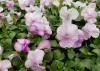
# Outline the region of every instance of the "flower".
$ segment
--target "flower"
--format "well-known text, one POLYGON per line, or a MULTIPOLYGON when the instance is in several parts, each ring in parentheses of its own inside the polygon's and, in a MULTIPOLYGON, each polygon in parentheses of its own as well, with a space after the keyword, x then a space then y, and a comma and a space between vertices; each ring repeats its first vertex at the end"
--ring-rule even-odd
POLYGON ((35 0, 18 0, 19 5, 22 10, 26 9, 24 8, 29 6, 32 5, 34 6, 35 0))
POLYGON ((27 52, 31 49, 27 46, 30 44, 30 40, 26 39, 17 39, 17 41, 14 46, 14 47, 17 52, 22 52, 20 51, 27 52))
POLYGON ((6 17, 6 19, 8 24, 12 24, 12 18, 10 14, 9 13, 6 17))
POLYGON ((40 0, 40 9, 43 10, 44 10, 45 5, 46 6, 50 6, 51 4, 51 0, 40 0))
MULTIPOLYGON (((41 66, 38 64, 42 64, 43 59, 44 55, 44 51, 39 49, 37 49, 33 51, 29 51, 28 54, 27 59, 25 63, 25 67, 28 68, 32 68, 33 70, 34 68, 34 71, 38 71, 39 70, 35 70, 36 69, 39 68, 37 69, 41 69, 41 66)), ((43 68, 42 67, 42 69, 43 69, 43 68)), ((40 71, 41 71, 42 70, 40 70, 40 71)))
POLYGON ((44 41, 40 42, 37 48, 40 49, 44 49, 46 48, 50 49, 51 48, 51 44, 49 40, 42 40, 44 41))
POLYGON ((57 6, 58 8, 60 4, 60 0, 51 0, 53 5, 57 6))
POLYGON ((71 3, 74 1, 72 0, 64 0, 63 3, 63 4, 71 6, 71 3))
POLYGON ((4 60, 0 61, 0 71, 8 71, 8 68, 11 68, 11 62, 8 60, 4 60))
POLYGON ((4 11, 3 10, 2 6, 1 8, 0 6, 0 12, 4 11))
POLYGON ((95 23, 96 22, 97 12, 95 11, 96 5, 95 3, 90 3, 89 5, 84 8, 83 9, 81 13, 81 14, 84 18, 84 20, 85 20, 89 23, 95 23))
POLYGON ((76 19, 79 15, 78 11, 74 8, 68 9, 67 10, 67 6, 66 8, 65 6, 61 8, 60 11, 60 16, 63 21, 63 22, 67 22, 70 21, 71 23, 71 21, 76 19))
POLYGON ((88 23, 86 24, 85 25, 82 29, 85 35, 85 40, 89 39, 90 37, 97 38, 99 36, 100 32, 98 28, 97 28, 95 24, 88 23))
POLYGON ((12 1, 7 1, 6 4, 6 8, 7 6, 8 10, 12 10, 12 9, 14 6, 14 2, 12 1))
POLYGON ((78 8, 84 8, 86 5, 87 4, 80 1, 75 1, 77 2, 73 2, 73 4, 76 8, 80 7, 78 8))
POLYGON ((82 46, 82 42, 84 41, 85 37, 84 32, 82 30, 78 30, 78 39, 74 44, 74 48, 77 48, 82 46))
POLYGON ((3 51, 3 49, 0 45, 0 55, 2 55, 3 51))
POLYGON ((0 13, 0 21, 2 21, 5 17, 3 13, 0 13))
POLYGON ((78 27, 76 25, 72 24, 62 24, 59 28, 58 26, 57 32, 57 36, 56 36, 59 41, 60 46, 63 48, 69 47, 68 48, 74 47, 74 43, 78 40, 78 27))
POLYGON ((39 35, 43 37, 46 38, 46 39, 50 37, 51 34, 52 34, 51 28, 50 29, 49 22, 47 21, 46 17, 42 15, 42 13, 40 12, 27 13, 25 17, 26 24, 28 26, 28 29, 31 33, 39 35), (42 17, 43 16, 43 17, 42 17))

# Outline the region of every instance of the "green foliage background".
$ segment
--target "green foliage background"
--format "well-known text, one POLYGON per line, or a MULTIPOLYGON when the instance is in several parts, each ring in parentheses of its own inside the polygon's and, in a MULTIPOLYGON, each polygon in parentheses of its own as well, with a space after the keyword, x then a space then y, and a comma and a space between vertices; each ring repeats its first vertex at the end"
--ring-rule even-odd
MULTIPOLYGON (((55 34, 56 36, 56 31, 57 27, 61 24, 61 20, 59 16, 59 12, 61 5, 59 8, 54 6, 49 7, 51 8, 46 8, 46 12, 44 14, 47 18, 50 23, 50 25, 52 29, 53 33, 50 39, 52 45, 52 49, 50 50, 45 49, 45 56, 43 62, 43 66, 47 67, 46 68, 46 71, 100 71, 100 37, 99 37, 95 39, 91 38, 90 40, 84 42, 82 47, 77 49, 69 48, 64 49, 60 48, 57 40, 56 39, 55 34)), ((4 48, 4 52, 1 58, 2 59, 8 59, 11 54, 17 55, 11 60, 13 67, 8 71, 31 71, 31 69, 26 69, 24 65, 25 59, 26 61, 27 54, 23 53, 19 53, 15 52, 14 48, 14 44, 17 38, 29 38, 31 41, 30 47, 33 51, 35 49, 38 44, 42 39, 40 36, 35 35, 27 36, 28 33, 27 28, 25 24, 25 20, 24 17, 26 12, 22 10, 19 8, 17 0, 15 0, 16 6, 15 5, 14 10, 19 12, 20 10, 22 13, 21 15, 18 19, 16 15, 12 15, 13 21, 14 22, 10 25, 6 24, 6 21, 2 23, 2 28, 0 28, 0 45, 4 48)), ((85 23, 85 21, 80 18, 80 17, 74 21, 73 22, 73 23, 78 25, 80 29, 85 23)), ((100 0, 97 0, 97 6, 96 10, 99 11, 100 11, 100 0)), ((99 28, 100 28, 100 17, 97 17, 97 23, 96 23, 99 28)), ((4 11, 5 15, 7 15, 9 13, 6 9, 4 11)), ((4 5, 3 2, 0 6, 3 6, 5 8, 5 3, 4 5)), ((37 1, 36 5, 39 5, 39 1, 37 0, 35 1, 37 1)), ((86 0, 80 0, 84 2, 86 0)), ((79 8, 78 10, 80 11, 79 8)))

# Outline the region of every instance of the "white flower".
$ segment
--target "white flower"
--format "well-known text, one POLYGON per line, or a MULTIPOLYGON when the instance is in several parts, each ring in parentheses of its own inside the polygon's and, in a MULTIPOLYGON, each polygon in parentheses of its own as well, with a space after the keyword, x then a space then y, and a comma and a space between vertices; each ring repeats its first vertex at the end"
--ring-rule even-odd
POLYGON ((74 1, 72 0, 64 0, 63 3, 63 4, 71 6, 71 3, 74 1))
POLYGON ((3 10, 2 6, 1 8, 0 6, 0 12, 4 11, 3 10))
POLYGON ((75 1, 77 2, 73 2, 73 4, 77 9, 78 7, 82 8, 86 6, 86 3, 84 3, 80 1, 75 1))
POLYGON ((7 23, 10 24, 11 24, 12 20, 11 15, 9 13, 6 17, 7 23))
POLYGON ((86 40, 91 37, 96 38, 99 36, 100 32, 98 28, 97 28, 95 24, 88 23, 81 29, 83 30, 85 34, 85 38, 86 40))
POLYGON ((60 0, 52 0, 52 4, 58 7, 59 7, 60 4, 60 0))
POLYGON ((0 71, 8 71, 8 68, 11 68, 11 62, 8 60, 4 60, 0 61, 0 71))
POLYGON ((66 8, 65 6, 61 8, 60 12, 60 16, 63 21, 71 21, 76 19, 79 15, 78 11, 74 8, 68 9, 67 10, 67 6, 66 8))

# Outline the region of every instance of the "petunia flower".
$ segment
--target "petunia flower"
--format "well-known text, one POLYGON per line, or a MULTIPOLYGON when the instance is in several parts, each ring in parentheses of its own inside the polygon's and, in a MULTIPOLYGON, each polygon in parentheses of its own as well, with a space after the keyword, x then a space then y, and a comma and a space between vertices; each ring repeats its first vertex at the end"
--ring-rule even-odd
POLYGON ((51 4, 51 0, 40 0, 40 8, 43 12, 44 10, 45 5, 46 6, 50 6, 51 4))
POLYGON ((44 51, 39 49, 37 49, 33 51, 29 51, 28 54, 27 59, 25 63, 25 67, 27 68, 31 68, 35 70, 33 71, 38 71, 40 69, 40 71, 42 70, 43 71, 45 71, 43 69, 45 68, 43 67, 41 67, 40 64, 42 64, 43 59, 44 55, 44 51))
POLYGON ((85 35, 83 31, 82 30, 78 30, 78 39, 74 44, 74 48, 78 48, 82 46, 82 43, 85 39, 85 35))
POLYGON ((74 7, 79 8, 77 7, 81 8, 84 8, 86 5, 87 4, 80 1, 75 1, 77 2, 73 2, 74 7))
POLYGON ((8 68, 11 68, 11 62, 8 60, 4 60, 0 61, 0 71, 8 71, 8 68))
POLYGON ((30 44, 30 40, 26 39, 17 39, 16 43, 15 43, 14 47, 17 52, 22 52, 20 51, 24 52, 28 52, 30 49, 28 45, 30 44))
POLYGON ((40 42, 37 48, 38 49, 46 49, 46 48, 50 49, 51 48, 51 44, 49 40, 44 40, 40 42))
POLYGON ((51 29, 49 25, 49 23, 46 18, 47 17, 43 16, 41 12, 35 12, 31 13, 27 13, 25 17, 26 24, 28 28, 29 32, 31 32, 31 33, 39 35, 47 39, 48 38, 49 38, 52 33, 51 29))
POLYGON ((72 24, 62 24, 62 25, 58 27, 57 32, 57 36, 56 36, 59 41, 60 46, 63 48, 69 47, 68 48, 74 47, 74 43, 78 40, 78 27, 76 25, 72 24))
POLYGON ((83 9, 81 13, 81 14, 84 18, 84 20, 85 20, 89 23, 94 23, 98 20, 96 20, 97 14, 96 10, 95 12, 96 4, 94 3, 90 3, 89 5, 84 8, 83 9))
POLYGON ((25 8, 31 5, 33 5, 34 7, 35 0, 18 0, 19 5, 22 10, 25 10, 25 8))
POLYGON ((13 1, 7 1, 6 4, 6 6, 8 10, 12 10, 15 4, 13 1))
POLYGON ((71 3, 74 1, 72 0, 63 0, 63 4, 71 6, 71 3))
POLYGON ((63 22, 69 22, 67 21, 71 22, 71 21, 76 19, 79 15, 78 11, 74 8, 69 9, 68 10, 66 6, 65 6, 61 8, 60 11, 60 16, 63 22))
POLYGON ((99 28, 97 28, 95 24, 88 23, 86 24, 85 25, 82 29, 85 35, 85 40, 89 39, 90 37, 97 38, 98 37, 100 33, 99 28))
POLYGON ((57 6, 58 8, 60 4, 60 0, 51 0, 53 5, 57 6))

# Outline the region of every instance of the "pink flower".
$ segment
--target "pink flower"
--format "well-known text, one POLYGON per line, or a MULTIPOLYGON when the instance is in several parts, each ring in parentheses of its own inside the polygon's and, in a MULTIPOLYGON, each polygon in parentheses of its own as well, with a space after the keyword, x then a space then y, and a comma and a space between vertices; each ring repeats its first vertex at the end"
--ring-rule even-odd
POLYGON ((18 0, 19 5, 22 10, 23 10, 27 7, 31 5, 33 5, 34 7, 35 0, 18 0))
POLYGON ((83 9, 81 13, 81 14, 84 18, 84 20, 85 20, 89 23, 95 23, 96 22, 97 12, 95 11, 96 5, 95 3, 91 3, 83 9))
MULTIPOLYGON (((42 64, 43 58, 44 57, 44 51, 42 50, 37 49, 33 51, 29 51, 28 56, 27 56, 27 59, 25 63, 26 68, 31 68, 34 69, 34 71, 39 71, 37 69, 40 69, 40 71, 41 71, 41 69, 44 69, 39 64, 42 64), (36 70, 35 70, 36 69, 36 70)), ((42 71, 43 71, 43 70, 42 71)))
POLYGON ((76 25, 72 24, 66 24, 68 23, 64 24, 62 24, 59 28, 58 26, 57 32, 57 36, 56 36, 59 41, 60 46, 63 48, 69 47, 68 48, 74 47, 74 43, 78 40, 78 27, 76 25))
POLYGON ((2 21, 5 17, 3 13, 0 13, 0 21, 2 21))
POLYGON ((85 37, 84 32, 82 30, 78 30, 78 39, 74 44, 74 48, 77 48, 82 46, 82 42, 84 41, 85 37))
POLYGON ((52 33, 51 29, 49 25, 49 23, 46 18, 46 17, 43 16, 42 18, 42 13, 40 12, 35 12, 33 13, 27 13, 25 17, 26 21, 26 26, 27 24, 28 29, 31 33, 39 35, 47 39, 48 38, 49 38, 52 33))
POLYGON ((26 39, 17 39, 17 41, 14 46, 14 47, 17 52, 22 52, 20 51, 27 52, 31 49, 27 46, 30 44, 30 40, 26 39))
POLYGON ((91 37, 95 38, 99 37, 100 32, 98 28, 97 28, 95 24, 88 23, 86 24, 85 25, 82 29, 85 35, 85 40, 89 39, 91 37))
POLYGON ((0 61, 0 71, 8 71, 8 68, 11 68, 11 62, 8 60, 4 60, 0 61))
POLYGON ((40 49, 46 49, 46 48, 50 49, 51 48, 51 44, 49 40, 42 40, 44 41, 40 42, 37 48, 40 49))
POLYGON ((40 0, 40 6, 41 10, 44 10, 45 5, 46 6, 50 6, 51 2, 51 0, 40 0))
POLYGON ((12 10, 12 9, 14 6, 14 2, 12 1, 7 1, 6 6, 8 9, 8 10, 12 10))

